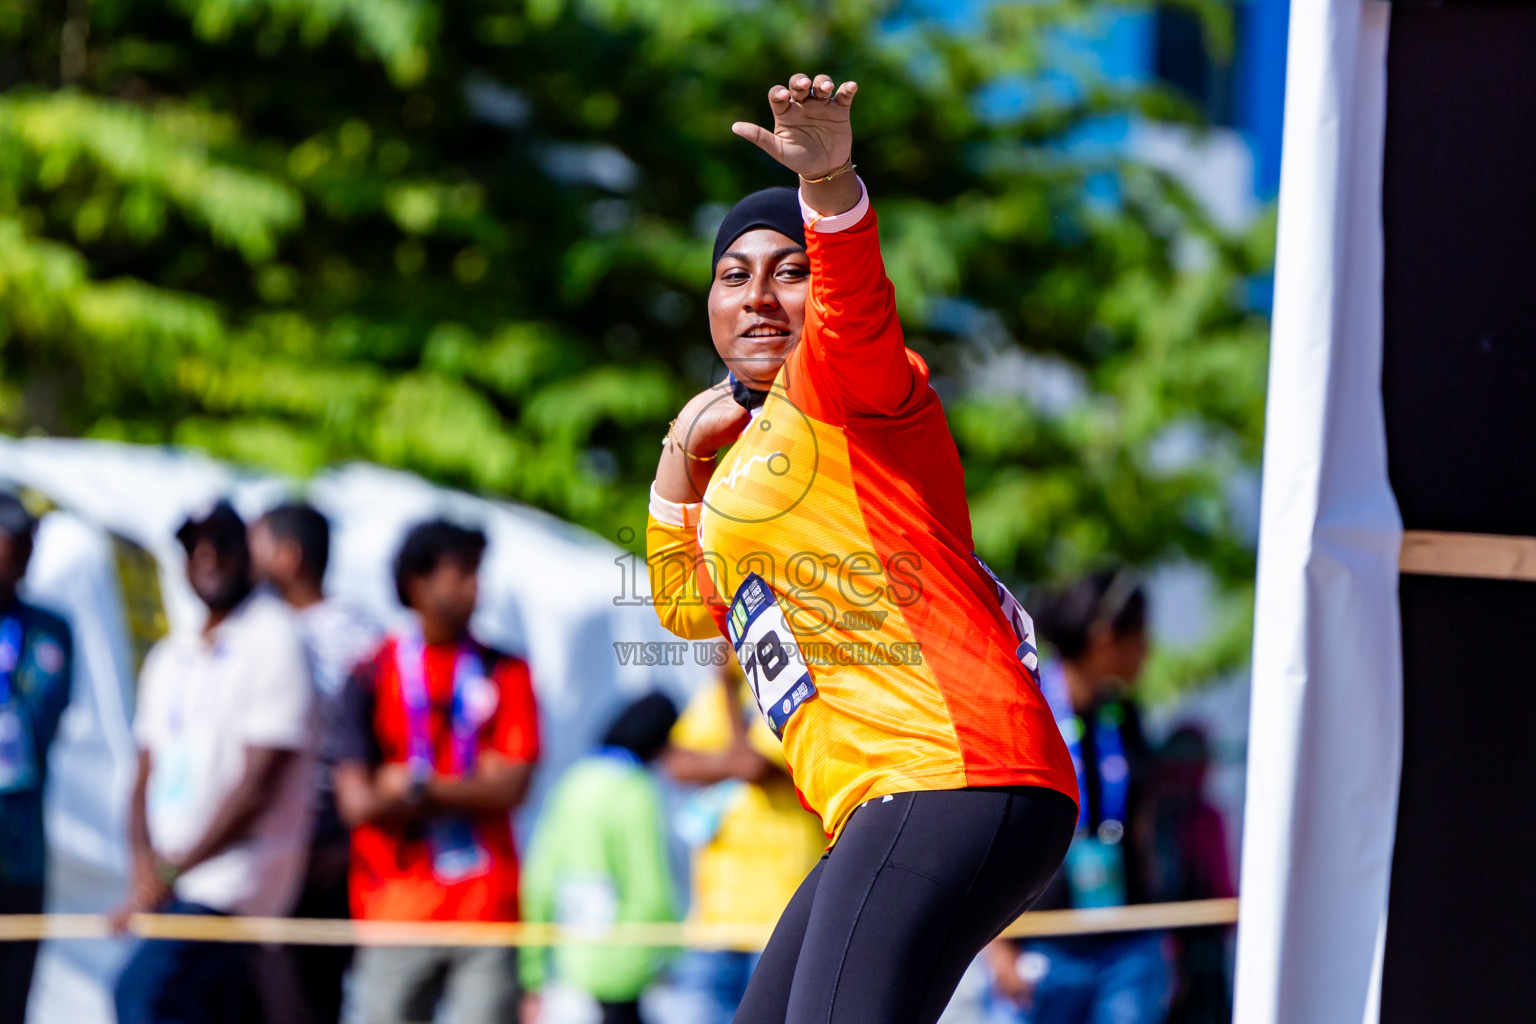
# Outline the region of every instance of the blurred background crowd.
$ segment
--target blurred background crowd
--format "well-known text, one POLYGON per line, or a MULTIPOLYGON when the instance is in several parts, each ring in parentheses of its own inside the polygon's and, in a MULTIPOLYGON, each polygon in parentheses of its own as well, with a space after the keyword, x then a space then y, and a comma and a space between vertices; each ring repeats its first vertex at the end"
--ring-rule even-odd
MULTIPOLYGON (((545 913, 607 914, 603 887, 562 884, 538 868, 597 857, 605 796, 621 785, 660 833, 630 845, 652 914, 722 921, 771 920, 794 868, 750 859, 808 832, 768 748, 713 667, 621 664, 618 644, 659 639, 635 565, 657 441, 684 398, 723 375, 703 322, 710 236, 732 201, 782 176, 726 126, 759 116, 767 83, 785 70, 820 68, 861 83, 859 170, 879 199, 885 256, 910 345, 928 361, 965 463, 978 554, 1031 598, 1055 652, 1058 716, 1081 756, 1091 812, 1056 906, 1228 893, 1238 832, 1269 293, 1285 54, 1286 0, 1199 0, 1133 5, 1087 0, 894 0, 865 4, 723 0, 16 0, 0 8, 0 432, 0 480, 23 487, 42 522, 27 597, 63 616, 74 637, 74 699, 63 712, 41 808, 0 825, 47 815, 50 907, 102 911, 117 905, 132 874, 130 800, 152 648, 164 635, 196 634, 206 613, 176 529, 226 493, 248 527, 296 494, 296 478, 335 529, 326 586, 347 609, 312 673, 318 694, 341 694, 353 654, 411 626, 391 569, 412 526, 439 518, 487 534, 473 634, 528 669, 529 720, 503 760, 538 767, 490 787, 517 812, 514 849, 545 913), (680 715, 663 746, 604 742, 626 708, 656 689, 680 715)), ((1137 1020, 1092 1014, 1089 993, 1189 1020, 1224 1020, 1225 936, 1190 934, 993 947, 956 998, 972 1019, 1137 1020)), ((686 1005, 727 1004, 750 967, 750 951, 604 960, 576 950, 521 968, 559 1020, 564 988, 623 1005, 644 989, 651 1020, 682 1020, 686 1005)), ((38 986, 82 1020, 75 980, 115 978, 123 948, 44 951, 38 986)), ((0 874, 7 911, 41 899, 40 882, 0 874)), ((409 761, 409 714, 400 713, 397 758, 369 749, 362 762, 409 761)), ((323 726, 304 756, 336 760, 323 726)), ((445 965, 421 961, 390 976, 442 975, 445 965)), ((388 796, 425 801, 403 771, 388 796)), ((317 854, 307 870, 355 871, 317 854)))
MULTIPOLYGON (((551 779, 521 854, 511 825, 541 761, 541 717, 527 659, 485 646, 473 633, 487 533, 440 517, 410 524, 389 562, 395 600, 409 612, 388 632, 354 604, 326 595, 331 524, 313 505, 287 500, 247 521, 222 498, 191 509, 175 530, 188 588, 202 608, 201 621, 156 640, 141 665, 131 726, 137 754, 126 809, 127 884, 112 920, 143 912, 366 920, 554 923, 577 929, 690 920, 749 932, 738 947, 689 949, 572 943, 517 952, 507 947, 281 947, 185 941, 139 941, 111 978, 113 1014, 119 1023, 251 1021, 460 1021, 728 1022, 750 978, 759 942, 826 846, 819 821, 801 805, 772 732, 755 712, 735 662, 706 670, 683 702, 658 689, 619 702, 593 741, 551 779)), ((1077 767, 1083 812, 1066 864, 1036 909, 1092 908, 1234 895, 1229 835, 1202 787, 1211 756, 1202 731, 1185 725, 1158 745, 1147 739, 1135 690, 1148 652, 1148 594, 1135 572, 1115 567, 1038 596, 1037 622, 1050 652, 1041 680, 1077 767)), ((1230 1017, 1228 937, 1219 929, 994 943, 978 961, 969 1018, 994 1022, 1219 1021, 1230 1017)), ((43 811, 53 744, 74 688, 74 635, 69 620, 20 597, 36 543, 38 521, 19 497, 0 491, 0 874, 7 913, 43 911, 49 860, 43 811)), ((24 1021, 38 946, 0 945, 7 1020, 24 1021)))

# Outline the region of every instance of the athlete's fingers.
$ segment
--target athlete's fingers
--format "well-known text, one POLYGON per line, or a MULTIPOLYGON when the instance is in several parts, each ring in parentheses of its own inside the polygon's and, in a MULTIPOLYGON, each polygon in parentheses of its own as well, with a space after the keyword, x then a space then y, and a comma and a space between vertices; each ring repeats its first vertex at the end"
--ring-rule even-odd
POLYGON ((834 90, 834 83, 830 76, 823 74, 819 74, 814 79, 812 91, 815 98, 821 100, 828 100, 832 97, 834 90))
POLYGON ((731 127, 732 132, 753 143, 774 158, 779 159, 781 155, 782 141, 774 133, 755 124, 747 122, 734 122, 731 127))
POLYGON ((781 117, 789 111, 792 101, 792 94, 789 88, 782 85, 775 85, 768 91, 768 99, 771 108, 776 117, 781 117))
POLYGON ((809 95, 812 83, 810 77, 802 73, 797 73, 789 79, 788 86, 795 100, 803 102, 809 95))
POLYGON ((843 83, 837 90, 833 97, 833 101, 844 107, 851 106, 854 96, 858 89, 858 84, 854 81, 850 80, 843 83))

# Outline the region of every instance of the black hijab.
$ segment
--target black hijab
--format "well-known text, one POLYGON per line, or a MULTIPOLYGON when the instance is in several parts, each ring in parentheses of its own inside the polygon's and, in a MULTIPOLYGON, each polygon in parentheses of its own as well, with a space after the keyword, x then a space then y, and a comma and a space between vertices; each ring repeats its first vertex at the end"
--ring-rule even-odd
POLYGON ((735 205, 722 222, 717 232, 711 264, 712 272, 731 244, 748 231, 759 228, 768 228, 782 233, 803 248, 806 244, 802 215, 797 190, 789 187, 773 187, 750 194, 735 205))

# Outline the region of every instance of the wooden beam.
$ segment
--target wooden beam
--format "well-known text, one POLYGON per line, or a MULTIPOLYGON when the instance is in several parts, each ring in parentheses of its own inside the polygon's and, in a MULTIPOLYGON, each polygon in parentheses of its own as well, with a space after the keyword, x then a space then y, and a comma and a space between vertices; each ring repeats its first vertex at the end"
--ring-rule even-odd
POLYGON ((1404 574, 1529 581, 1536 581, 1536 537, 1426 531, 1404 531, 1400 556, 1400 572, 1404 574))

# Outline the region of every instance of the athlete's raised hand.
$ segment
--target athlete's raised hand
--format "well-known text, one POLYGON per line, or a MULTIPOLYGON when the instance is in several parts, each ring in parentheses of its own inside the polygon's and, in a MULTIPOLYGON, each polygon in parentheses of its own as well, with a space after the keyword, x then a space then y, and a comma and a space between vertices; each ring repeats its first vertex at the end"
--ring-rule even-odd
POLYGON ((847 163, 851 155, 852 139, 850 107, 858 87, 852 80, 835 87, 829 75, 821 74, 813 80, 805 74, 795 74, 786 85, 774 85, 767 95, 776 122, 772 131, 748 122, 736 122, 731 126, 734 133, 753 142, 788 169, 806 178, 814 178, 826 175, 847 163))

